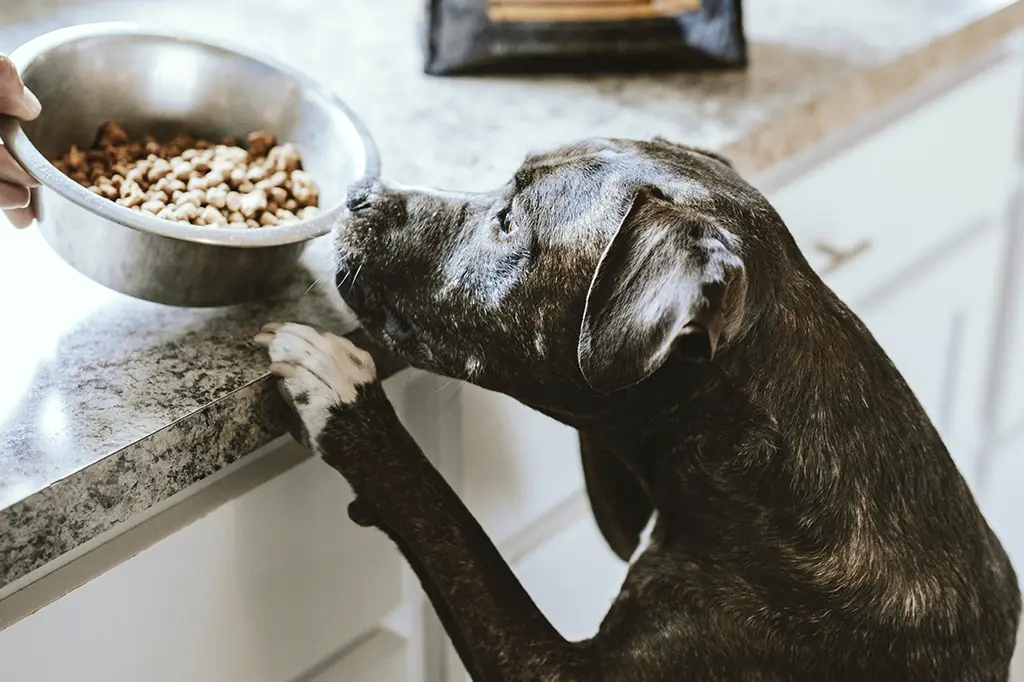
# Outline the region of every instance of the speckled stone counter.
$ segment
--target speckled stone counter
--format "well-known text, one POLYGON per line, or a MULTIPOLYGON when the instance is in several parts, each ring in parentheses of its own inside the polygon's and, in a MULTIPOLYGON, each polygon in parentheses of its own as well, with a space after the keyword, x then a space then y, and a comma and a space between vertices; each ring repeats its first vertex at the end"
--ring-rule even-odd
MULTIPOLYGON (((746 173, 766 169, 868 113, 941 68, 958 63, 1024 24, 1024 1, 967 0, 837 3, 803 0, 749 3, 745 9, 752 63, 748 72, 644 76, 435 79, 421 75, 418 0, 359 2, 294 0, 282 11, 273 0, 211 0, 201 3, 146 3, 104 5, 66 0, 0 0, 0 49, 9 50, 35 33, 83 21, 130 20, 180 26, 257 46, 328 84, 362 116, 379 143, 385 175, 403 181, 482 190, 503 180, 527 151, 590 135, 645 137, 656 135, 728 153, 746 173)), ((283 433, 284 407, 268 378, 262 353, 249 342, 253 333, 267 320, 301 320, 342 333, 355 330, 355 321, 330 287, 314 282, 330 266, 325 242, 315 244, 292 288, 278 301, 212 310, 177 309, 132 300, 91 283, 62 263, 33 230, 15 232, 0 224, 0 306, 4 376, 0 386, 0 589, 218 470, 283 433)))

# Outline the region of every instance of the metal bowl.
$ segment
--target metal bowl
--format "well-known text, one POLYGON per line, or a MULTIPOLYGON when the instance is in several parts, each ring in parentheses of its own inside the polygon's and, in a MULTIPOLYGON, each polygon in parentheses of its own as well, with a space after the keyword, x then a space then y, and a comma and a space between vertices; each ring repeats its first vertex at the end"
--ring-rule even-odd
POLYGON ((83 25, 51 32, 22 45, 11 56, 28 86, 44 104, 40 117, 28 123, 0 116, 0 136, 11 153, 41 185, 32 192, 39 228, 49 245, 73 267, 99 284, 134 297, 167 304, 199 307, 240 303, 276 294, 288 283, 302 250, 310 240, 328 233, 343 210, 345 188, 358 177, 380 173, 376 148, 367 131, 348 108, 328 91, 288 68, 235 48, 132 25, 103 23, 83 25), (113 119, 133 135, 152 134, 160 138, 187 131, 213 140, 265 129, 298 146, 305 167, 319 184, 321 213, 317 218, 292 224, 254 229, 203 227, 159 219, 124 208, 89 191, 56 169, 48 160, 62 156, 72 145, 91 146, 101 125, 113 119))

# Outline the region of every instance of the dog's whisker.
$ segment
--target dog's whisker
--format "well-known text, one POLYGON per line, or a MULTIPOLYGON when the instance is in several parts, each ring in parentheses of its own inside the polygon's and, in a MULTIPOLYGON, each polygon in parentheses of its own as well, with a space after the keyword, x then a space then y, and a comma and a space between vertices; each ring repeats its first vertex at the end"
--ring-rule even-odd
POLYGON ((310 292, 312 290, 326 277, 332 274, 332 270, 328 269, 315 279, 311 285, 303 292, 302 296, 308 295, 310 292))
POLYGON ((361 262, 356 270, 356 271, 349 286, 349 293, 351 293, 354 286, 364 264, 361 262))
MULTIPOLYGON (((436 389, 435 393, 439 394, 449 388, 454 382, 470 382, 471 374, 467 369, 457 376, 445 377, 445 383, 440 386, 436 389)), ((461 389, 461 383, 458 388, 461 389)))

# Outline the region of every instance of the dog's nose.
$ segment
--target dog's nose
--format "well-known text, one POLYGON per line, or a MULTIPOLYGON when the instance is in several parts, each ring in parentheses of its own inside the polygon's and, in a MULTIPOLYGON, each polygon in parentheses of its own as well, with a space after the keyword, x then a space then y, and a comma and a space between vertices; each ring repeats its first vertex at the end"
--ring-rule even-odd
POLYGON ((346 198, 346 205, 349 210, 354 213, 370 208, 380 195, 380 181, 375 178, 365 177, 356 181, 348 187, 346 198))

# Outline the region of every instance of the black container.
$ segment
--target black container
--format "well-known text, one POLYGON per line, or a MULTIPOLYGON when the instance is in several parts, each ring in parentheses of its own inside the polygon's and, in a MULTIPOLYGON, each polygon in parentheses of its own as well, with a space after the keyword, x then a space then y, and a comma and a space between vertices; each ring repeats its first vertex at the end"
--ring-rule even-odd
POLYGON ((742 68, 747 65, 747 49, 743 26, 740 0, 702 0, 700 9, 674 16, 608 21, 492 21, 488 14, 489 0, 429 0, 425 72, 436 75, 515 73, 611 73, 676 70, 704 70, 742 68))

